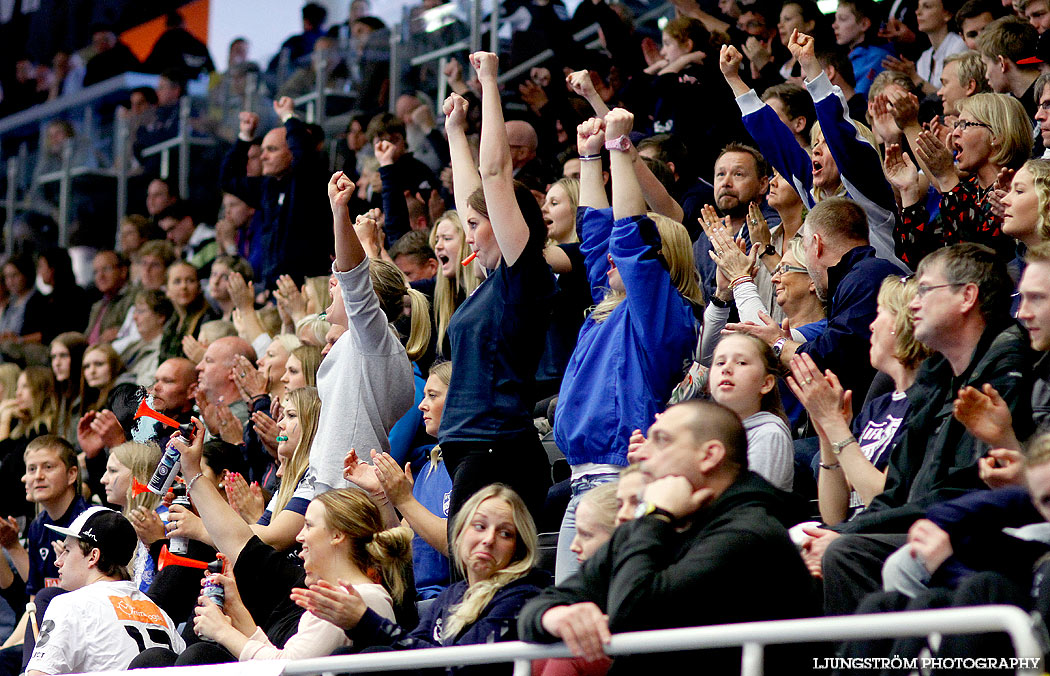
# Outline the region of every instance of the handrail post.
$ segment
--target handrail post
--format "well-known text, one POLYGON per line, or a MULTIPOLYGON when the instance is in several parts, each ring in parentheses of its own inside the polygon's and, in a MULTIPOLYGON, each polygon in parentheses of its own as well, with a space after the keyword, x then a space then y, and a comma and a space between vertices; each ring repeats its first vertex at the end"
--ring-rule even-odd
POLYGON ((763 676, 763 668, 764 648, 762 644, 753 642, 747 642, 742 647, 741 670, 741 676, 763 676))
POLYGON ((61 247, 68 247, 70 218, 71 186, 71 174, 74 140, 68 137, 63 144, 61 172, 59 183, 58 226, 58 240, 61 247))
POLYGON ((438 78, 437 99, 435 103, 436 107, 435 115, 439 118, 443 115, 443 103, 448 94, 448 79, 445 73, 445 69, 449 61, 447 56, 441 56, 438 62, 438 78))
POLYGON ((249 71, 246 75, 242 110, 254 112, 255 108, 259 82, 258 74, 253 71, 249 71))
POLYGON ((499 36, 500 0, 492 0, 492 6, 490 20, 490 44, 489 51, 497 55, 499 54, 499 36))
POLYGON ((117 225, 116 232, 116 244, 119 244, 120 232, 120 225, 127 213, 128 193, 128 158, 127 154, 130 131, 129 119, 118 116, 115 143, 115 161, 114 165, 116 185, 117 225))
POLYGON ((471 0, 470 29, 470 52, 472 53, 480 51, 482 46, 481 23, 482 8, 481 5, 483 0, 471 0))
POLYGON ((327 76, 328 61, 326 57, 322 57, 316 65, 315 76, 315 81, 316 105, 313 123, 323 126, 325 117, 325 89, 327 82, 327 76))
POLYGON ((190 136, 190 111, 191 103, 188 96, 183 96, 180 101, 179 122, 179 142, 178 147, 179 151, 178 168, 179 173, 178 182, 181 199, 187 199, 189 194, 190 136))
POLYGON ((401 26, 397 25, 390 29, 390 54, 389 63, 390 71, 388 101, 388 111, 393 114, 396 110, 396 101, 400 94, 401 68, 400 62, 401 26))
POLYGON ((10 157, 7 161, 7 171, 6 204, 5 203, 6 217, 4 227, 4 242, 6 255, 13 254, 14 238, 14 222, 16 215, 17 184, 19 172, 19 157, 10 157))
POLYGON ((17 169, 17 180, 22 182, 22 189, 25 190, 29 188, 30 173, 28 168, 29 166, 29 153, 27 143, 24 142, 19 145, 17 158, 18 162, 17 169))

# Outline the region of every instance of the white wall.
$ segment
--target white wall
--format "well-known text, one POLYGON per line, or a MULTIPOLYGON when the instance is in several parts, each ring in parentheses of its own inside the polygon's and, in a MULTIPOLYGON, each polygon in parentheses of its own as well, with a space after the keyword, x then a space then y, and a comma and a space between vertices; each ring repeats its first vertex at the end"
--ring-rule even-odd
POLYGON ((250 43, 249 57, 265 69, 267 63, 287 37, 302 31, 301 10, 303 3, 292 0, 211 0, 209 7, 209 17, 208 46, 218 69, 222 71, 226 70, 229 43, 237 36, 247 37, 250 43))

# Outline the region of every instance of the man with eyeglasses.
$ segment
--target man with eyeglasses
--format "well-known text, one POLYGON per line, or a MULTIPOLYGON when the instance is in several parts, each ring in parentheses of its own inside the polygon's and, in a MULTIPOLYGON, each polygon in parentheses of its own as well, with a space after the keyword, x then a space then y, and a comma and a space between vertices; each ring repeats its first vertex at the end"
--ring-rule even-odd
MULTIPOLYGON (((857 518, 830 529, 819 529, 815 537, 803 546, 803 555, 815 575, 824 579, 825 614, 851 614, 865 594, 881 588, 883 561, 906 542, 908 529, 930 506, 985 487, 979 477, 978 462, 990 450, 953 417, 953 405, 960 388, 989 384, 998 391, 1020 427, 1032 419, 1028 412, 1033 357, 1023 330, 1009 316, 1012 284, 1005 265, 990 248, 969 242, 935 250, 918 267, 918 291, 912 303, 915 338, 938 352, 924 362, 908 395, 912 405, 900 445, 889 461, 885 489, 857 518)), ((851 439, 831 441, 854 443, 851 439)))

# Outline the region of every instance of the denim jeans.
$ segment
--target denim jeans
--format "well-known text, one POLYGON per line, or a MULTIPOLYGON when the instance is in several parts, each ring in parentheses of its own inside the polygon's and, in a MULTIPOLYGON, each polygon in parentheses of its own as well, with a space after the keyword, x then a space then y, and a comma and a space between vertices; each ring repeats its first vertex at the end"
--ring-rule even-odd
POLYGON ((557 550, 555 572, 555 583, 559 584, 577 571, 580 565, 570 548, 576 532, 575 523, 575 513, 581 499, 586 492, 602 484, 618 480, 618 473, 602 473, 585 475, 571 482, 571 497, 569 502, 560 527, 557 550))

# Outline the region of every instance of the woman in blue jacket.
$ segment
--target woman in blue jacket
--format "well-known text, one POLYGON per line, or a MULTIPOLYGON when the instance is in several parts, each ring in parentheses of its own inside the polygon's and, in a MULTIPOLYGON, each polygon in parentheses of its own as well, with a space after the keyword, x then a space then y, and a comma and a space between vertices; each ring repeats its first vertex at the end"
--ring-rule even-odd
POLYGON ((575 532, 575 508, 583 494, 594 485, 617 479, 619 469, 627 464, 627 446, 631 430, 648 426, 682 377, 684 365, 696 345, 697 318, 703 301, 687 231, 682 225, 662 216, 649 215, 633 167, 635 151, 627 139, 633 124, 633 114, 619 108, 579 126, 578 143, 581 158, 582 252, 585 257, 590 287, 596 305, 584 325, 561 387, 555 419, 555 440, 573 468, 572 495, 560 532, 556 579, 561 580, 574 572, 578 563, 569 548, 575 532), (613 207, 610 214, 602 185, 600 155, 603 141, 611 153, 613 207))

